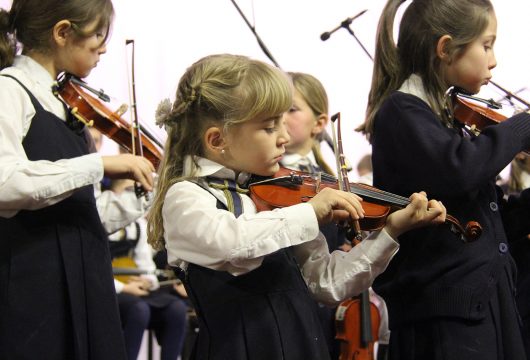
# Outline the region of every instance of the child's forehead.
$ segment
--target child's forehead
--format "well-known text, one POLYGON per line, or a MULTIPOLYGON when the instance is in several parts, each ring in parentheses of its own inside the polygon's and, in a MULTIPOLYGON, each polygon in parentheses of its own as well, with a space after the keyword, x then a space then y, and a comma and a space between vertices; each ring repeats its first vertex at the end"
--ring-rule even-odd
POLYGON ((255 118, 250 120, 256 123, 264 123, 272 121, 277 121, 283 117, 284 112, 277 114, 269 114, 261 116, 255 118))
POLYGON ((493 38, 493 41, 496 37, 497 31, 497 19, 495 13, 496 12, 490 11, 489 13, 488 22, 486 27, 480 36, 485 37, 493 38))

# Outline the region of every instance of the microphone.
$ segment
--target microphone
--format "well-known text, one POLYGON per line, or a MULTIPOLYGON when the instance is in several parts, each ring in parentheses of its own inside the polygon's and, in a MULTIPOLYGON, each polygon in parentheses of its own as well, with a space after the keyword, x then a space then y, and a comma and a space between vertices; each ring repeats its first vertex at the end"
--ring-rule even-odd
POLYGON ((322 33, 320 37, 322 41, 325 41, 329 39, 331 35, 332 34, 338 30, 343 27, 348 27, 352 22, 354 20, 364 14, 367 10, 368 9, 365 9, 354 16, 346 19, 345 20, 341 22, 341 24, 329 32, 326 32, 322 33))

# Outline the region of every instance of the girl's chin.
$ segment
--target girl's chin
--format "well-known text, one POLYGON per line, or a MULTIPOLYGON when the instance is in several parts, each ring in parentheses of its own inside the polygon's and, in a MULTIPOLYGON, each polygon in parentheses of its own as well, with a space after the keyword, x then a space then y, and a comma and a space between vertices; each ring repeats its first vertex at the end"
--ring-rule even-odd
POLYGON ((280 168, 279 164, 277 164, 268 169, 263 169, 263 170, 258 172, 254 172, 255 175, 268 177, 271 176, 272 176, 277 173, 280 169, 280 168))

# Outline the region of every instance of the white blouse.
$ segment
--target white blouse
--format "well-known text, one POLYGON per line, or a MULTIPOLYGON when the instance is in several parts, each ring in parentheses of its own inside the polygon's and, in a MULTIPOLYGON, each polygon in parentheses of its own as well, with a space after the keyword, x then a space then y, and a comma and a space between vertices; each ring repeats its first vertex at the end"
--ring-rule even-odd
MULTIPOLYGON (((264 257, 278 250, 292 246, 303 277, 316 300, 331 305, 335 305, 344 299, 358 294, 369 287, 377 275, 382 273, 400 246, 384 230, 373 233, 349 252, 335 251, 330 255, 324 236, 319 232, 318 222, 311 204, 304 203, 281 209, 258 212, 249 196, 242 194, 243 214, 237 218, 231 212, 215 207, 218 199, 226 205, 226 200, 222 191, 210 187, 209 191, 190 181, 183 181, 175 184, 168 190, 162 212, 169 264, 185 269, 190 263, 216 270, 228 272, 235 276, 246 273, 260 266, 264 257)), ((200 169, 199 177, 211 175, 223 179, 235 179, 235 173, 221 165, 203 158, 198 158, 200 169)))
MULTIPOLYGON (((0 216, 6 218, 12 217, 22 209, 33 210, 50 206, 68 197, 77 189, 84 186, 99 183, 103 176, 103 166, 101 155, 96 153, 69 159, 64 159, 54 162, 45 160, 33 161, 28 160, 22 142, 30 127, 35 110, 25 90, 11 78, 0 76, 0 137, 0 208, 0 216)), ((24 84, 46 110, 64 120, 66 116, 63 103, 51 92, 55 80, 42 66, 28 56, 17 56, 13 66, 3 69, 0 74, 11 75, 24 84)), ((98 210, 106 230, 110 233, 128 224, 144 214, 146 205, 142 200, 128 194, 119 196, 109 191, 101 193, 97 187, 96 192, 98 210)))
MULTIPOLYGON (((29 129, 35 110, 27 93, 20 85, 11 78, 0 76, 0 134, 0 212, 0 216, 7 218, 14 216, 19 210, 26 209, 31 210, 43 208, 56 203, 70 196, 75 189, 88 185, 96 183, 102 179, 103 173, 103 166, 100 154, 92 154, 70 159, 65 159, 54 162, 45 160, 29 161, 21 144, 29 129)), ((63 105, 52 93, 51 88, 55 80, 42 66, 27 56, 17 56, 13 66, 3 69, 0 74, 12 75, 25 85, 41 104, 45 110, 49 111, 65 120, 65 111, 63 105)))

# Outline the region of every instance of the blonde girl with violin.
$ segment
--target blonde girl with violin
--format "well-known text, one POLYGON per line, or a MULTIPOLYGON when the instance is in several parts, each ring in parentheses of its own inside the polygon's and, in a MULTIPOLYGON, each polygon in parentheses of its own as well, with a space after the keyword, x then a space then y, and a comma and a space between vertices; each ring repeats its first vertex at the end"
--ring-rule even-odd
POLYGON ((94 197, 94 185, 104 176, 133 178, 148 190, 152 189, 152 166, 147 160, 130 155, 103 157, 96 153, 88 154, 89 132, 74 126, 62 103, 51 91, 58 75, 64 71, 85 78, 96 65, 106 50, 106 42, 113 16, 113 7, 110 0, 14 0, 10 10, 0 10, 0 162, 0 232, 2 236, 0 249, 0 359, 38 358, 49 359, 124 359, 125 355, 112 277, 107 238, 99 219, 94 197))
POLYGON ((492 3, 487 0, 416 0, 409 3, 400 22, 396 45, 393 38, 393 29, 396 15, 404 0, 388 0, 379 22, 374 70, 365 123, 360 129, 368 135, 373 147, 374 187, 402 195, 419 186, 432 196, 443 201, 449 213, 461 221, 476 220, 482 225, 483 233, 475 242, 467 243, 457 240, 447 227, 431 227, 412 231, 400 237, 400 250, 387 269, 374 283, 374 290, 385 299, 389 311, 390 327, 390 359, 511 360, 526 359, 514 297, 515 266, 509 252, 501 215, 523 204, 515 198, 512 204, 504 203, 495 183, 496 175, 521 151, 530 148, 530 113, 518 114, 498 125, 487 127, 479 136, 473 136, 464 131, 453 115, 453 106, 447 92, 450 87, 457 87, 468 93, 477 93, 488 81, 496 64, 494 52, 497 30, 497 21, 492 3))
POLYGON ((367 288, 399 248, 393 238, 412 227, 441 222, 446 215, 443 206, 435 201, 428 202, 424 194, 413 194, 410 206, 391 215, 384 230, 375 233, 359 247, 348 253, 329 253, 325 239, 319 235, 319 225, 341 219, 358 219, 363 216, 361 201, 356 195, 326 188, 307 202, 280 209, 258 212, 244 186, 250 175, 271 176, 277 172, 289 138, 282 115, 292 106, 292 84, 285 73, 264 63, 240 55, 209 55, 190 66, 179 82, 175 101, 172 106, 167 103, 159 109, 157 119, 168 131, 164 160, 160 167, 156 195, 148 219, 148 240, 155 249, 167 248, 169 261, 183 280, 198 315, 200 327, 194 357, 204 359, 328 359, 329 355, 311 297, 328 304, 334 304, 367 288))

